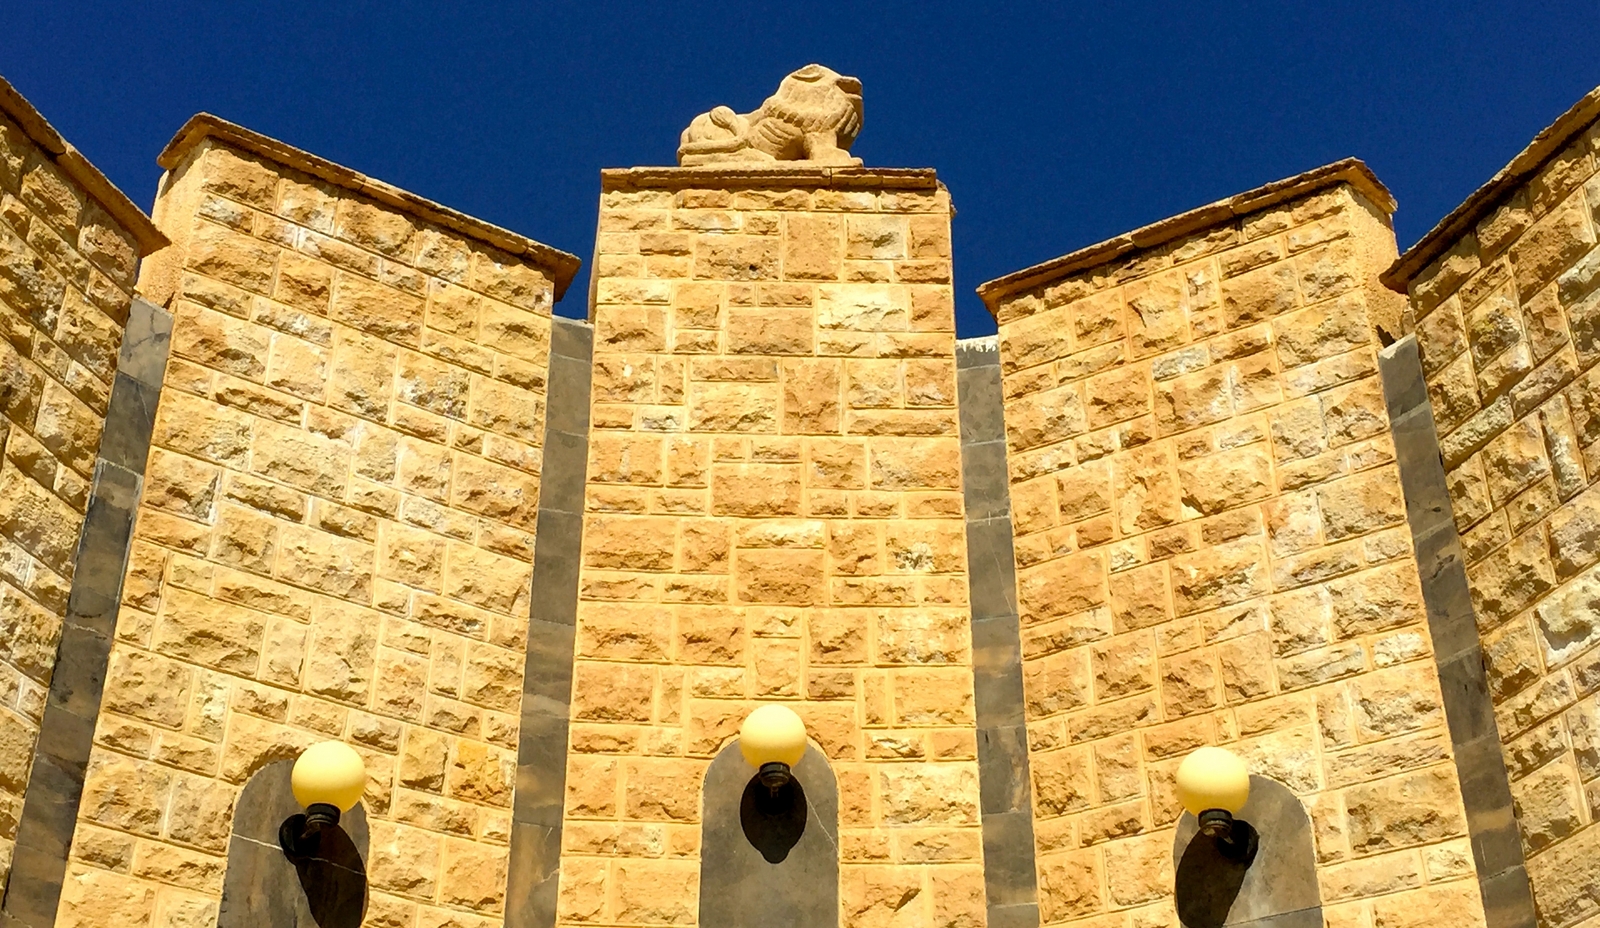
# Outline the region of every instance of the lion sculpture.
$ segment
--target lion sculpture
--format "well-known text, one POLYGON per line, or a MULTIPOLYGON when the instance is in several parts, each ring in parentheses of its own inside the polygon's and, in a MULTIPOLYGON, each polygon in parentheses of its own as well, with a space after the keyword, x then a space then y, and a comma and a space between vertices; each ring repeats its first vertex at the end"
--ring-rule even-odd
POLYGON ((802 160, 831 165, 860 166, 862 160, 847 153, 862 127, 863 109, 860 81, 813 63, 790 74, 756 112, 744 116, 723 105, 697 116, 682 134, 677 161, 686 166, 720 162, 802 160))

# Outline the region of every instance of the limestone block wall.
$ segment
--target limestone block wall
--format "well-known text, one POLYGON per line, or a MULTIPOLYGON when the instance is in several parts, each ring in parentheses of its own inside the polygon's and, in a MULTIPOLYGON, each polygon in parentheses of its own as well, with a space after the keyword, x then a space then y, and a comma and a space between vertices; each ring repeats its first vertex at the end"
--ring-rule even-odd
POLYGON ((595 273, 592 411, 558 915, 561 925, 687 925, 697 923, 703 775, 750 710, 764 701, 785 702, 801 715, 839 784, 842 925, 971 925, 983 922, 984 900, 957 411, 948 196, 929 171, 860 171, 794 165, 765 170, 637 169, 604 173, 595 273))
POLYGON ((141 275, 141 290, 173 313, 171 346, 99 717, 57 923, 64 926, 209 924, 216 915, 235 800, 253 772, 322 739, 345 739, 365 756, 370 780, 363 802, 370 829, 367 925, 490 925, 503 905, 542 440, 551 304, 577 260, 219 120, 197 116, 166 151, 157 220, 175 243, 141 275))
POLYGON ((27 782, 68 605, 76 551, 90 496, 95 464, 140 256, 163 243, 151 223, 55 132, 37 111, 0 79, 0 451, 0 742, 0 887, 8 875, 27 782))
POLYGON ((1407 290, 1469 582, 1527 865, 1542 924, 1558 928, 1600 915, 1600 691, 1600 387, 1600 173, 1600 128, 1593 124, 1600 98, 1592 93, 1405 257, 1392 281, 1407 290))
POLYGON ((1398 335, 1402 305, 1376 283, 1394 254, 1390 197, 1359 162, 1343 162, 1195 211, 979 288, 999 319, 1041 913, 1044 924, 1174 925, 1175 766, 1196 746, 1222 744, 1246 757, 1252 772, 1285 783, 1307 805, 1314 827, 1321 902, 1329 925, 1481 924, 1484 919, 1378 371, 1379 332, 1398 335))

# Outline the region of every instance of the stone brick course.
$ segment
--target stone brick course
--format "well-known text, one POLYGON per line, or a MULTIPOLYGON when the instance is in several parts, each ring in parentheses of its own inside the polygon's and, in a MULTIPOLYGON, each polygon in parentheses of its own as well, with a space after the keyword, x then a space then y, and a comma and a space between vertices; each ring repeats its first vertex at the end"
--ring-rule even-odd
POLYGON ((950 278, 949 198, 930 171, 870 172, 788 167, 770 171, 643 170, 604 173, 594 281, 593 399, 559 916, 561 924, 691 924, 696 919, 702 776, 756 703, 782 700, 799 712, 838 781, 842 924, 981 924, 984 893, 950 278))
POLYGON ((1600 671, 1600 456, 1600 346, 1597 342, 1597 212, 1600 208, 1600 128, 1592 124, 1597 96, 1592 93, 1395 267, 1389 282, 1407 291, 1464 557, 1522 842, 1542 924, 1560 928, 1600 915, 1600 858, 1593 853, 1600 832, 1600 769, 1592 760, 1600 671))
POLYGON ((370 779, 364 802, 371 830, 369 924, 483 924, 503 908, 539 479, 552 297, 571 266, 515 256, 378 187, 340 186, 350 172, 218 121, 169 152, 156 215, 176 245, 143 270, 140 289, 173 313, 172 343, 88 775, 58 925, 102 925, 111 899, 130 924, 197 923, 215 918, 234 801, 252 773, 323 738, 346 739, 364 755, 370 779))
POLYGON ((1356 163, 1343 163, 1253 192, 979 288, 999 319, 1042 921, 1117 925, 1173 924, 1174 768, 1186 753, 1203 744, 1224 744, 1301 797, 1312 817, 1323 911, 1336 924, 1423 924, 1435 906, 1450 906, 1466 925, 1483 919, 1388 423, 1375 352, 1400 329, 1402 305, 1375 280, 1394 255, 1387 193, 1356 163))

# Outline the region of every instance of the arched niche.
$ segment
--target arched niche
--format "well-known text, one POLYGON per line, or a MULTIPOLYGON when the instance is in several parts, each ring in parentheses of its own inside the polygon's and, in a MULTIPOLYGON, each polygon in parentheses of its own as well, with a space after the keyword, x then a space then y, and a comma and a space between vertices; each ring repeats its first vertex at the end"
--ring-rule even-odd
POLYGON ((358 928, 364 915, 367 894, 365 865, 369 844, 364 808, 360 804, 343 815, 337 828, 324 830, 318 852, 313 858, 297 863, 289 861, 279 846, 279 827, 285 819, 303 811, 291 792, 290 778, 293 762, 285 760, 266 765, 248 780, 236 803, 217 928, 358 928))
POLYGON ((771 803, 734 742, 723 749, 711 763, 703 781, 699 928, 837 928, 839 920, 838 798, 836 781, 821 749, 811 743, 793 772, 797 789, 771 803))
POLYGON ((1251 775, 1249 800, 1237 817, 1255 828, 1259 837, 1258 853, 1247 868, 1222 856, 1208 839, 1195 840, 1199 828, 1195 817, 1185 812, 1180 819, 1174 846, 1176 906, 1181 923, 1188 928, 1323 928, 1312 825, 1303 805, 1288 787, 1270 778, 1251 775))

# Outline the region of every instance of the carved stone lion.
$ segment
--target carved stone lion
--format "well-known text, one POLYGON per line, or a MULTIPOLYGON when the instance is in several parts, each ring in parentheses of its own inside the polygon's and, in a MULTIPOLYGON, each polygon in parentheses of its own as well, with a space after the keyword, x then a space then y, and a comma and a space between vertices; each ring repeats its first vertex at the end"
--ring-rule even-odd
POLYGON ((862 127, 863 109, 860 81, 813 63, 790 74, 756 112, 744 116, 723 105, 696 117, 682 134, 678 154, 679 164, 687 166, 719 162, 801 160, 834 165, 860 166, 862 160, 847 154, 862 127))

